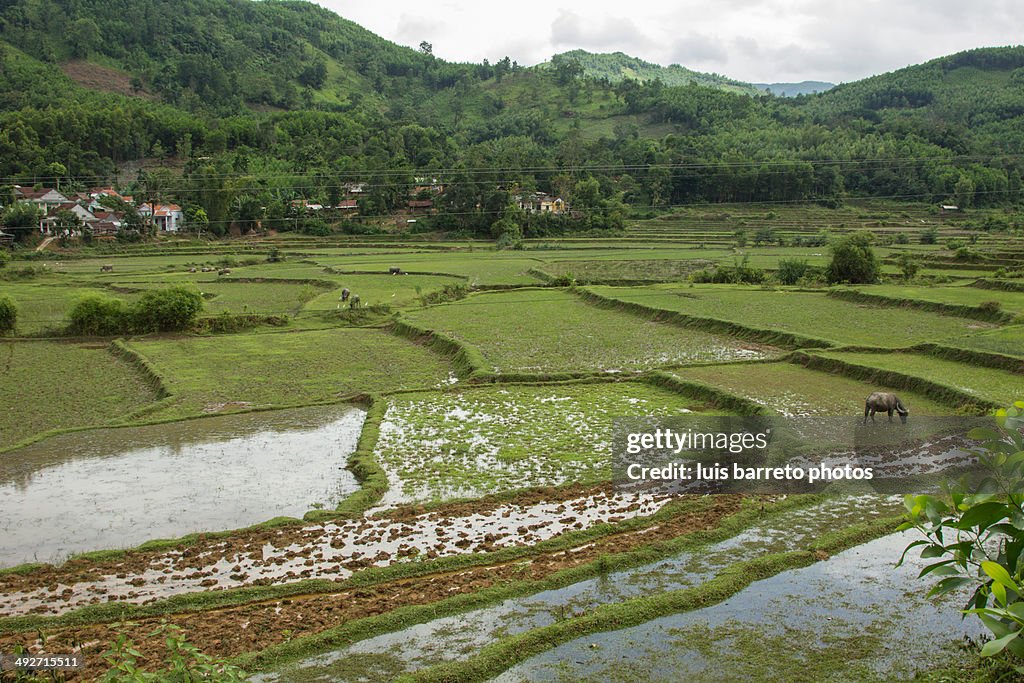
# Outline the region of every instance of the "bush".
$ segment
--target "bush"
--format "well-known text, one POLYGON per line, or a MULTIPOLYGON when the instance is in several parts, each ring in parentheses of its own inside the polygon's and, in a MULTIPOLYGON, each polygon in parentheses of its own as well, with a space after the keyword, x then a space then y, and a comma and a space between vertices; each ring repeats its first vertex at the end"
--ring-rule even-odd
POLYGON ((920 243, 924 245, 933 245, 938 243, 938 229, 933 226, 922 232, 919 239, 920 243))
POLYGON ((811 267, 805 259, 780 259, 776 276, 780 283, 786 285, 795 285, 807 275, 811 267))
POLYGON ((148 291, 131 307, 122 300, 98 294, 87 294, 78 300, 69 313, 68 333, 90 336, 110 336, 140 332, 178 331, 187 329, 194 324, 203 304, 202 296, 197 292, 181 287, 148 291))
POLYGON ((856 233, 842 238, 832 246, 832 260, 826 272, 826 279, 831 284, 841 283, 864 284, 872 283, 877 280, 880 270, 879 265, 871 246, 872 241, 870 233, 856 233))
POLYGON ((0 333, 4 333, 11 332, 15 329, 17 320, 17 307, 15 302, 10 296, 4 295, 0 295, 0 333))
POLYGON ((175 287, 167 289, 147 291, 132 308, 133 327, 137 330, 144 332, 180 331, 189 328, 203 308, 203 300, 201 294, 183 287, 175 287))
MULTIPOLYGON (((1024 658, 1024 530, 1021 519, 1024 502, 1024 438, 1020 431, 1024 426, 1024 400, 1007 409, 997 411, 997 429, 974 429, 967 435, 984 443, 977 452, 980 464, 987 476, 974 486, 951 485, 943 496, 921 495, 906 497, 907 520, 899 530, 916 529, 926 537, 908 545, 904 553, 921 546, 921 557, 932 560, 920 576, 942 577, 929 592, 928 597, 944 595, 964 587, 975 587, 963 613, 977 615, 995 638, 982 647, 980 655, 1024 658)), ((1016 666, 1018 673, 1024 672, 1024 667, 1016 666)))
POLYGON ((167 652, 162 670, 150 671, 141 667, 139 661, 141 655, 132 641, 122 632, 101 656, 110 667, 98 680, 104 683, 135 683, 141 681, 181 682, 192 681, 209 681, 213 683, 233 683, 247 680, 247 673, 224 660, 214 658, 201 652, 197 647, 186 640, 179 626, 164 623, 151 635, 163 637, 167 652))
POLYGON ((980 303, 978 307, 983 311, 987 313, 998 313, 1001 309, 1001 302, 992 300, 980 303))
POLYGON ((911 280, 917 275, 920 269, 920 265, 917 259, 913 256, 907 253, 901 253, 897 258, 897 264, 900 268, 902 275, 905 280, 911 280))
POLYGON ((122 300, 98 294, 85 294, 73 306, 69 314, 69 320, 68 331, 72 334, 91 336, 110 336, 127 333, 130 329, 131 317, 126 304, 122 300))

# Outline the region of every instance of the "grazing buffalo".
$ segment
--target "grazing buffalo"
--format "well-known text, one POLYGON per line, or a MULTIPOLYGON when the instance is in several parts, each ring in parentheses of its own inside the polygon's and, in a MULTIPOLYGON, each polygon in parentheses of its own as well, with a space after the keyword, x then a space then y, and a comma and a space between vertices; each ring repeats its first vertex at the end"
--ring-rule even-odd
POLYGON ((113 272, 114 268, 113 265, 102 265, 100 269, 100 272, 113 272))
POLYGON ((869 413, 873 423, 876 412, 886 412, 891 423, 894 410, 899 416, 902 423, 906 424, 909 411, 898 397, 894 393, 880 392, 874 392, 865 400, 864 423, 866 425, 869 413))
POLYGON ((393 266, 389 268, 389 274, 394 275, 402 274, 402 271, 400 267, 395 267, 393 266))
POLYGON ((343 288, 341 292, 341 296, 340 299, 343 303, 344 302, 348 300, 350 295, 350 290, 347 288, 343 288))
POLYGON ((223 268, 218 271, 218 276, 221 276, 230 274, 231 272, 230 268, 223 268))

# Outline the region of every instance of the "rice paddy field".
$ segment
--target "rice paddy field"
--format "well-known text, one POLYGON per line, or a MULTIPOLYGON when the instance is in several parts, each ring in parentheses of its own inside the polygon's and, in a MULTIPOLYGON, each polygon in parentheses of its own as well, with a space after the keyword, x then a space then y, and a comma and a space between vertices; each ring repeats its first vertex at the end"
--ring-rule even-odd
MULTIPOLYGON (((807 369, 796 363, 772 362, 687 368, 674 370, 672 374, 682 380, 700 382, 746 398, 778 414, 789 416, 808 416, 813 415, 832 416, 855 415, 863 410, 865 397, 874 390, 874 385, 846 377, 836 373, 807 369)), ((901 391, 900 396, 919 415, 942 415, 948 413, 949 408, 919 393, 901 391)))
MULTIPOLYGON (((522 249, 503 251, 484 241, 397 238, 392 235, 315 238, 290 234, 213 242, 185 239, 14 259, 0 274, 0 291, 18 305, 18 324, 0 346, 0 536, 26 511, 3 507, 56 489, 76 493, 53 507, 65 529, 37 549, 20 529, 17 559, 0 562, 0 651, 81 652, 88 663, 66 680, 94 680, 105 673, 102 653, 121 632, 131 639, 140 664, 154 667, 166 654, 162 624, 179 626, 202 652, 242 667, 256 681, 670 680, 722 670, 727 678, 901 679, 944 680, 950 670, 970 672, 977 656, 958 642, 982 634, 979 622, 959 618, 966 592, 929 600, 916 553, 900 571, 893 568, 910 536, 897 534, 903 499, 868 487, 692 494, 627 489, 613 483, 611 460, 620 419, 740 418, 755 414, 838 418, 856 427, 871 392, 894 392, 910 409, 910 419, 989 414, 1024 396, 1024 295, 1002 267, 1024 252, 1024 240, 971 232, 967 220, 911 205, 851 202, 840 208, 774 206, 686 207, 630 222, 623 235, 526 239, 522 249), (86 292, 130 300, 173 284, 204 293, 204 317, 249 313, 282 318, 223 330, 208 324, 175 333, 73 339, 66 334, 68 310, 86 292), (804 241, 861 229, 875 232, 884 273, 895 273, 901 252, 921 258, 923 278, 839 289, 778 287, 770 276, 783 257, 825 266, 829 248, 804 241), (743 259, 770 275, 764 286, 695 284, 691 272, 743 259), (959 264, 945 241, 974 237, 980 260, 959 264), (131 546, 111 540, 131 508, 131 546), (851 588, 836 607, 820 602, 838 583, 851 588), (170 495, 180 510, 220 510, 204 518, 175 513, 163 503, 170 495), (339 300, 343 287, 360 296, 362 312, 339 300), (767 226, 784 244, 750 243, 767 226), (922 643, 914 659, 896 658, 906 642, 922 643), (920 231, 939 229, 939 244, 920 244, 920 231)), ((917 465, 948 456, 942 444, 915 442, 917 465)), ((899 431, 903 425, 882 420, 864 429, 899 431)))
POLYGON ((408 314, 406 318, 415 325, 450 336, 479 350, 496 372, 525 372, 536 373, 566 371, 624 372, 662 366, 765 357, 775 350, 745 343, 723 336, 642 321, 624 312, 600 309, 589 305, 570 292, 544 289, 519 289, 511 291, 478 294, 461 301, 428 308, 408 314))
POLYGON ((0 429, 0 452, 19 442, 56 429, 68 429, 125 420, 132 412, 157 400, 156 392, 132 366, 109 352, 105 343, 35 342, 0 342, 0 402, 4 407, 3 425, 0 429), (45 380, 40 377, 40 368, 44 368, 45 380))
POLYGON ((647 287, 593 287, 587 288, 601 297, 696 317, 716 319, 742 326, 790 333, 825 342, 829 345, 868 345, 883 348, 896 348, 929 341, 937 341, 993 328, 992 324, 931 312, 890 306, 856 303, 828 297, 825 293, 751 287, 700 285, 694 286, 658 285, 647 287))

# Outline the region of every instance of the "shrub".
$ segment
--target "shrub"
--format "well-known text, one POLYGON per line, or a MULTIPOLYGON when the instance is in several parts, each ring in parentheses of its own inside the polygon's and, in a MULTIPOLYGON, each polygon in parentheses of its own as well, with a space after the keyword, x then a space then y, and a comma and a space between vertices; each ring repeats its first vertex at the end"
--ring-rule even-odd
POLYGON ((193 324, 203 307, 203 300, 201 294, 183 287, 174 287, 166 289, 147 291, 132 308, 132 325, 136 330, 146 332, 177 331, 186 329, 193 324))
POLYGON ((986 301, 979 304, 979 309, 988 313, 998 313, 1001 309, 1001 302, 993 300, 989 300, 991 301, 986 301))
POLYGON ((917 259, 912 255, 905 253, 901 253, 897 258, 897 264, 900 268, 903 278, 907 280, 913 279, 919 271, 920 265, 917 259))
POLYGON ((880 270, 878 262, 871 247, 871 235, 866 233, 856 233, 842 238, 832 246, 832 260, 826 272, 827 281, 831 284, 845 282, 855 284, 864 284, 876 282, 880 270))
POLYGON ((924 245, 933 245, 938 243, 938 229, 933 226, 922 232, 919 239, 920 243, 924 245))
MULTIPOLYGON (((919 576, 942 577, 929 592, 928 597, 944 595, 964 587, 975 587, 963 613, 977 615, 994 637, 981 648, 982 657, 1011 654, 1018 658, 1024 657, 1024 530, 1021 519, 1024 502, 1024 438, 1020 431, 1024 426, 1024 401, 1019 401, 1008 409, 996 411, 997 429, 974 429, 967 435, 984 443, 977 452, 980 464, 987 476, 974 486, 950 485, 943 496, 919 495, 906 497, 907 519, 899 530, 916 529, 926 537, 908 545, 904 552, 921 547, 921 557, 933 559, 919 576)), ((1018 673, 1024 672, 1024 667, 1017 666, 1018 673)))
POLYGON ((4 295, 0 295, 0 333, 4 333, 11 332, 15 329, 17 320, 17 307, 15 302, 10 296, 4 295))
POLYGON ((808 274, 810 267, 808 260, 791 258, 793 259, 780 259, 776 276, 780 283, 786 285, 795 285, 808 274))
POLYGON ((69 320, 68 331, 73 334, 92 336, 109 336, 126 333, 130 328, 131 317, 126 304, 122 300, 98 294, 85 294, 74 304, 69 314, 69 320))
POLYGON ((122 632, 101 656, 111 668, 97 680, 103 683, 133 683, 141 681, 183 682, 190 681, 209 681, 213 683, 232 683, 247 680, 247 673, 223 660, 214 658, 201 652, 197 647, 186 640, 180 628, 175 625, 163 624, 150 636, 163 636, 167 652, 162 670, 150 671, 142 668, 139 663, 141 656, 133 642, 122 632))

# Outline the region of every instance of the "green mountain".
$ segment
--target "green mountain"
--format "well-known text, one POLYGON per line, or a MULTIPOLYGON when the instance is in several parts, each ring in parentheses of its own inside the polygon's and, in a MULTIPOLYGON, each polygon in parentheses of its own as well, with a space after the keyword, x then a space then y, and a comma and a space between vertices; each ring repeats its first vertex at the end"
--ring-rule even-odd
POLYGON ((555 56, 552 60, 574 60, 582 66, 584 75, 598 79, 606 79, 613 84, 628 79, 644 82, 656 79, 669 86, 679 86, 694 84, 716 88, 729 92, 753 95, 760 94, 755 86, 719 75, 697 72, 675 64, 666 67, 629 56, 621 52, 596 54, 581 50, 572 50, 555 56))
POLYGON ((320 7, 305 2, 234 0, 122 0, 0 0, 0 204, 6 199, 3 185, 60 182, 62 187, 86 187, 120 177, 137 197, 171 200, 208 215, 213 233, 234 222, 281 219, 295 198, 334 204, 353 180, 371 189, 358 199, 363 221, 404 208, 419 175, 441 176, 447 189, 434 203, 438 213, 416 226, 488 234, 515 192, 536 190, 558 194, 573 204, 573 216, 530 219, 523 228, 529 236, 620 225, 626 206, 657 208, 694 202, 797 201, 840 202, 846 196, 896 196, 928 202, 951 200, 962 206, 1020 203, 1024 153, 1024 47, 972 50, 800 98, 751 97, 759 91, 721 77, 650 65, 627 57, 565 53, 536 68, 523 68, 506 58, 493 63, 455 64, 388 42, 320 7), (681 76, 674 84, 649 75, 670 72, 681 76), (624 76, 626 67, 646 80, 624 76))

